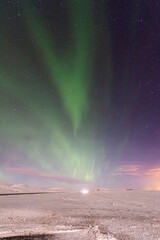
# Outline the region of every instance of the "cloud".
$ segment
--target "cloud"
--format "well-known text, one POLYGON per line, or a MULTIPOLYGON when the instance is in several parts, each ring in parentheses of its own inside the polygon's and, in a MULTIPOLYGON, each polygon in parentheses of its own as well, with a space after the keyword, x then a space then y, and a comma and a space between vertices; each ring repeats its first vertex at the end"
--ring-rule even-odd
POLYGON ((131 165, 127 164, 129 165, 125 165, 118 168, 115 173, 111 174, 114 175, 129 175, 140 176, 142 175, 142 171, 140 170, 140 166, 138 165, 131 165))
POLYGON ((149 170, 145 172, 145 175, 148 175, 156 177, 160 177, 160 167, 156 167, 158 168, 148 169, 149 170))
POLYGON ((150 166, 144 165, 125 165, 120 167, 113 173, 111 174, 114 175, 124 175, 141 176, 147 176, 160 177, 160 166, 156 166, 153 168, 148 167, 150 166))
POLYGON ((140 168, 136 165, 126 165, 118 169, 122 171, 120 172, 134 172, 138 170, 140 168))
POLYGON ((5 171, 9 173, 25 175, 29 175, 31 176, 44 178, 55 179, 57 181, 65 182, 70 183, 86 183, 86 181, 81 180, 67 177, 57 176, 59 175, 47 174, 39 171, 34 168, 26 167, 27 166, 23 166, 21 167, 9 167, 5 168, 5 171))

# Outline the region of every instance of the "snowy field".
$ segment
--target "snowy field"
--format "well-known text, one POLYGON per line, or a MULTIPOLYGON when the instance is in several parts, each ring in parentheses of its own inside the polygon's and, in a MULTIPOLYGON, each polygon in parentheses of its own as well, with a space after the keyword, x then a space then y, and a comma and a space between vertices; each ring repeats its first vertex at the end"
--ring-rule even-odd
POLYGON ((0 185, 0 239, 24 239, 28 240, 33 239, 50 239, 83 240, 88 239, 92 240, 96 239, 121 240, 160 240, 160 192, 158 191, 115 190, 101 190, 99 191, 93 190, 86 194, 76 191, 60 189, 37 189, 37 190, 38 194, 2 195, 6 193, 35 193, 36 190, 23 185, 14 185, 10 186, 0 185))

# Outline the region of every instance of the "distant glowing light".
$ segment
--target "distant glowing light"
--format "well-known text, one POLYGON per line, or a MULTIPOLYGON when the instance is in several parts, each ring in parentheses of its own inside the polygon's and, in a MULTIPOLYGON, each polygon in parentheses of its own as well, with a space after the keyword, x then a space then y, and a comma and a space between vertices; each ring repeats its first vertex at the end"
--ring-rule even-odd
POLYGON ((88 194, 90 192, 86 189, 84 189, 80 191, 82 194, 88 194))

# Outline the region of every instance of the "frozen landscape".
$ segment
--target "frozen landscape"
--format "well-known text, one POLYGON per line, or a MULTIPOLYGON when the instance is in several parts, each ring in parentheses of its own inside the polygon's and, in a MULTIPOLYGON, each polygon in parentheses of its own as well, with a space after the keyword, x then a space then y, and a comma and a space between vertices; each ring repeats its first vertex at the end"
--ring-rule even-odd
POLYGON ((124 190, 100 189, 90 190, 88 194, 84 194, 77 190, 53 189, 42 189, 30 188, 24 185, 0 185, 0 239, 37 239, 50 239, 83 240, 88 239, 92 240, 96 239, 121 240, 160 240, 160 191, 152 191, 124 190))

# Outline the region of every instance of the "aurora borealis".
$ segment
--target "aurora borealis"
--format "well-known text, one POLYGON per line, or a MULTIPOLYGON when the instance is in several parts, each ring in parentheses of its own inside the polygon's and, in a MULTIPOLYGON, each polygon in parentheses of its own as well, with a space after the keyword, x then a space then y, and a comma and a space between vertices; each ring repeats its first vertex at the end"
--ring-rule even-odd
POLYGON ((33 184, 43 186, 58 186, 72 183, 89 184, 105 187, 124 187, 151 189, 160 189, 160 140, 160 81, 159 30, 160 15, 158 11, 160 5, 158 1, 133 0, 129 1, 64 0, 7 0, 1 0, 0 5, 0 26, 1 32, 0 39, 1 53, 0 62, 0 150, 0 182, 33 184))

